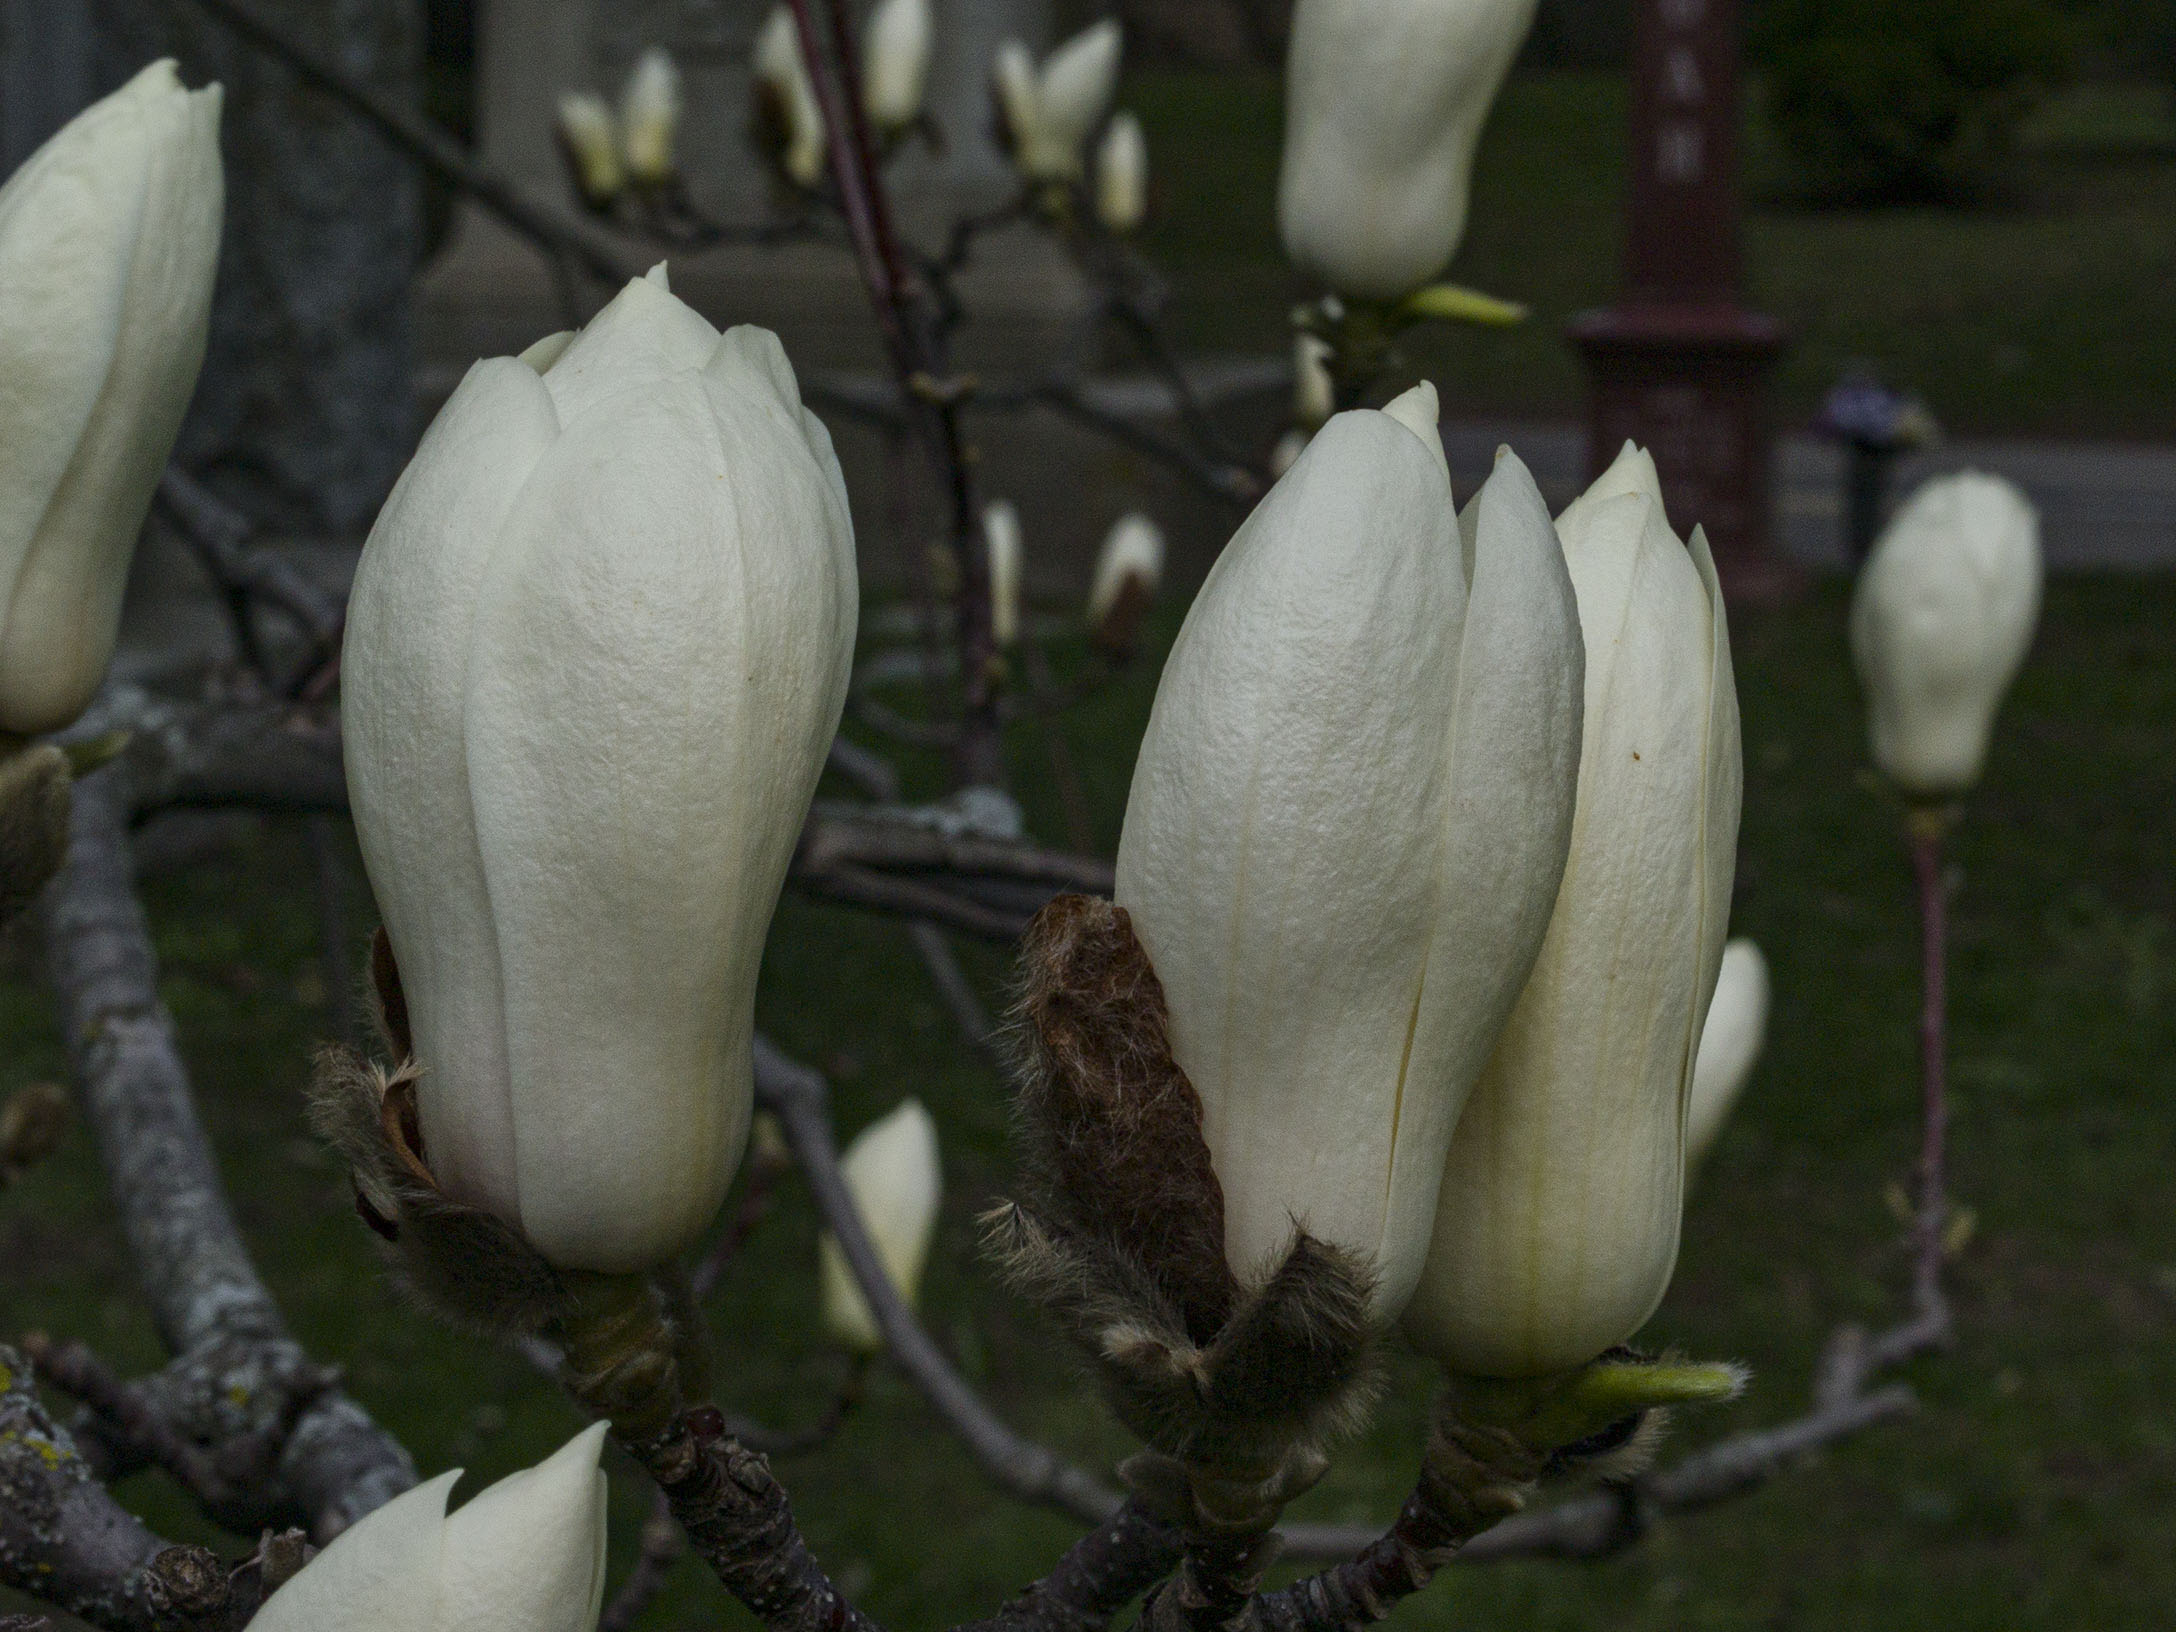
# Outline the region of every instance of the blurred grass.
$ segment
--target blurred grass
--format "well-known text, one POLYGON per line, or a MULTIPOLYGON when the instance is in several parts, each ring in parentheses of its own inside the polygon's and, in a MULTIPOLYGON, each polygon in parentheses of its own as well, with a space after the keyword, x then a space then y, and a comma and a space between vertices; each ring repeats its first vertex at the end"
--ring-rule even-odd
MULTIPOLYGON (((2084 84, 2049 105, 2029 129, 2015 198, 1988 210, 1802 210, 1784 203, 1790 179, 1750 95, 1746 138, 1748 299, 1788 323, 1795 340, 1778 377, 1783 423, 1805 421, 1848 360, 1869 359, 1894 383, 1923 393, 1946 426, 1968 432, 2156 438, 2176 433, 2176 115, 2152 85, 2084 84)), ((1618 288, 1627 92, 1620 75, 1555 71, 1513 79, 1498 102, 1477 160, 1468 236, 1448 277, 1531 305, 1534 316, 1517 331, 1423 331, 1408 347, 1409 373, 1434 379, 1456 412, 1566 417, 1583 411, 1583 378, 1562 331, 1574 312, 1610 303, 1618 288)), ((1282 109, 1275 80, 1168 72, 1135 75, 1125 90, 1149 132, 1160 206, 1147 245, 1177 279, 1180 333, 1195 347, 1259 352, 1282 344, 1286 308, 1302 290, 1280 258, 1273 212, 1282 109)))
MULTIPOLYGON (((1987 786, 1958 837, 1955 960, 1956 1193, 1981 1221, 1955 1272, 1960 1346, 1910 1370, 1927 1412, 1838 1448, 1754 1497, 1662 1529, 1634 1552, 1600 1566, 1538 1564, 1451 1573, 1397 1616, 1403 1626, 1910 1632, 2163 1628, 2176 1595, 2176 1189, 2176 753, 2176 582, 2066 580, 2052 586, 2045 629, 2004 719, 1987 786)), ((1842 595, 1832 587, 1801 608, 1739 620, 1748 789, 1735 930, 1759 938, 1774 962, 1777 1005, 1768 1055, 1691 1198, 1677 1282, 1648 1339, 1752 1363, 1757 1382, 1744 1403, 1683 1426, 1679 1445, 1800 1411, 1819 1343, 1836 1322, 1892 1316, 1904 1270, 1883 1187, 1906 1176, 1913 1143, 1916 941, 1894 814, 1858 784, 1860 717, 1844 654, 1842 595)), ((340 1172, 308 1139, 300 1103, 306 1056, 324 1019, 298 835, 277 829, 246 853, 147 886, 164 979, 243 1227, 296 1328, 429 1469, 469 1466, 467 1489, 542 1455, 576 1426, 570 1409, 519 1361, 413 1314, 384 1286, 340 1172)), ((1009 1420, 1102 1467, 1125 1450, 1030 1312, 993 1289, 975 1262, 972 1218, 1006 1182, 1003 1091, 960 1047, 897 925, 787 899, 764 970, 759 1019, 786 1046, 831 1071, 844 1135, 915 1093, 944 1131, 948 1201, 924 1299, 933 1330, 1009 1420)), ((897 1379, 879 1370, 867 1401, 827 1452, 782 1465, 818 1553, 888 1626, 931 1629, 986 1612, 1047 1566, 1072 1529, 996 1494, 897 1379)), ((0 1198, 0 1334, 38 1326, 88 1339, 131 1371, 160 1360, 102 1195, 91 1140, 79 1129, 58 1157, 0 1198)), ((845 1368, 813 1326, 813 1218, 791 1180, 714 1306, 730 1403, 782 1425, 809 1421, 845 1368)), ((1420 1368, 1405 1364, 1377 1425, 1303 1505, 1311 1517, 1388 1518, 1413 1475, 1428 1389, 1420 1368)), ((1100 843, 1113 843, 1154 674, 1142 671, 1067 719, 1100 843)), ((0 1092, 63 1069, 59 1042, 19 931, 0 981, 0 1092)), ((686 1563, 649 1623, 662 1629, 751 1624, 686 1563)), ((1036 832, 1063 831, 1042 745, 1023 736, 1012 764, 1036 832)), ((167 1534, 217 1541, 156 1474, 123 1490, 167 1534)), ((627 1476, 615 1478, 614 1581, 629 1564, 644 1497, 627 1476)), ((969 946, 968 967, 995 994, 1004 959, 969 946)))

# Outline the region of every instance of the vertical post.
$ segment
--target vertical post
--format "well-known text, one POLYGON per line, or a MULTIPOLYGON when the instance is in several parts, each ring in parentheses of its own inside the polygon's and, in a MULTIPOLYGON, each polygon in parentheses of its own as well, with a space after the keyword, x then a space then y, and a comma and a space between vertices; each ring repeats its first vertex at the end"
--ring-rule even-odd
POLYGON ((1774 602, 1794 592, 1801 574, 1770 550, 1768 384, 1785 337, 1776 321, 1743 308, 1737 161, 1739 110, 1739 0, 1638 0, 1632 86, 1631 153, 1624 292, 1618 306, 1575 318, 1571 334, 1590 371, 1590 468, 1598 474, 1628 438, 1653 451, 1678 531, 1705 526, 1727 594, 1739 601, 1774 602))

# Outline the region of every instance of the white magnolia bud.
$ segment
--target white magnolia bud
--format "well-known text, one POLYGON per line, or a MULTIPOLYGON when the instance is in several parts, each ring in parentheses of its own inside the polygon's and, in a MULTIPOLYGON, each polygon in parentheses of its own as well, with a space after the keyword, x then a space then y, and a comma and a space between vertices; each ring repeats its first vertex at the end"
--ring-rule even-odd
POLYGON ((1269 469, 1273 478, 1281 478, 1297 461, 1313 437, 1311 432, 1294 427, 1284 431, 1274 445, 1269 458, 1269 469))
POLYGON ((984 507, 983 524, 990 594, 992 635, 996 645, 1002 649, 1014 645, 1020 635, 1022 612, 1023 532, 1018 510, 1010 501, 998 500, 984 507))
POLYGON ((221 88, 184 91, 171 60, 164 59, 70 121, 0 187, 0 730, 28 735, 57 729, 81 714, 103 679, 117 636, 122 595, 139 530, 192 394, 205 348, 223 212, 223 176, 218 143, 221 88))
POLYGON ((1998 477, 1967 471, 1930 480, 1913 494, 1884 531, 1859 577, 1851 617, 1852 650, 1868 701, 1872 753, 1879 768, 1905 792, 1915 798, 1938 799, 1966 793, 1981 777, 1995 715, 2031 644, 2040 605, 2043 572, 2037 511, 2015 486, 1998 477))
POLYGON ((1770 979, 1766 959, 1752 940, 1741 938, 1729 941, 1723 949, 1716 986, 1697 1048, 1686 1117, 1687 1168, 1695 1171, 1711 1147, 1743 1089, 1762 1050, 1770 1001, 1770 979))
POLYGON ((1622 456, 1557 522, 1586 644, 1584 728, 1571 852, 1539 958, 1458 1125, 1440 1194, 1433 1245, 1405 1326, 1416 1346, 1463 1374, 1524 1377, 1572 1369, 1632 1335, 1658 1304, 1674 1268, 1683 1196, 1685 1109, 1694 1055, 1721 956, 1733 880, 1742 775, 1738 712, 1721 591, 1704 537, 1696 528, 1689 550, 1670 532, 1652 459, 1628 444, 1622 456))
POLYGON ((1330 344, 1317 335, 1302 332, 1295 334, 1293 354, 1294 387, 1292 412, 1296 425, 1311 432, 1326 421, 1335 410, 1335 390, 1329 364, 1333 352, 1330 344))
POLYGON ((258 1632, 593 1632, 598 1620, 605 1578, 607 1480, 598 1465, 606 1428, 592 1424, 546 1461, 492 1484, 449 1515, 445 1504, 462 1470, 452 1470, 402 1494, 349 1527, 269 1599, 249 1625, 258 1632))
POLYGON ((1098 220, 1105 229, 1121 236, 1138 230, 1147 215, 1148 158, 1146 138, 1138 119, 1129 111, 1123 109, 1112 117, 1098 150, 1096 170, 1096 206, 1098 220))
POLYGON ((1165 543, 1161 529, 1145 515, 1131 511, 1113 526, 1099 549, 1086 606, 1086 618, 1091 627, 1100 626, 1116 607, 1128 583, 1136 584, 1143 600, 1151 599, 1160 587, 1164 573, 1165 543))
POLYGON ((569 92, 561 96, 558 108, 558 131, 573 165, 583 197, 594 206, 608 203, 624 189, 626 181, 618 143, 618 127, 604 98, 592 92, 569 92))
POLYGON ((933 48, 934 20, 930 0, 880 0, 868 20, 863 49, 863 103, 868 118, 880 134, 892 134, 914 123, 921 113, 933 48))
MULTIPOLYGON (((919 1101, 909 1098, 887 1116, 865 1128, 846 1149, 840 1168, 880 1259, 903 1300, 911 1306, 916 1299, 941 1201, 941 1175, 937 1134, 933 1121, 919 1101)), ((881 1333, 835 1238, 827 1232, 819 1242, 824 1322, 832 1337, 850 1349, 871 1354, 882 1348, 881 1333)))
POLYGON ((1349 297, 1396 299, 1426 284, 1450 262, 1464 231, 1473 157, 1488 110, 1531 24, 1537 0, 1297 0, 1291 26, 1279 216, 1284 245, 1294 263, 1349 297))
POLYGON ((826 160, 827 136, 815 90, 803 53, 798 29, 791 11, 783 5, 774 7, 758 35, 751 65, 758 85, 766 93, 780 123, 783 146, 777 157, 782 171, 797 187, 813 188, 821 178, 826 160))
POLYGON ((772 333, 748 326, 720 333, 669 293, 661 268, 625 288, 582 332, 473 367, 425 437, 367 540, 355 582, 344 649, 342 722, 356 831, 401 974, 414 1038, 424 1156, 444 1191, 500 1215, 554 1264, 604 1272, 642 1270, 689 1246, 713 1216, 739 1161, 751 1111, 753 998, 765 933, 846 695, 857 608, 853 537, 844 486, 826 429, 801 405, 793 371, 772 333))
POLYGON ((1420 1274, 1453 1124, 1538 949, 1564 864, 1577 766, 1581 647, 1570 579, 1538 490, 1508 449, 1463 517, 1454 511, 1432 386, 1421 385, 1386 408, 1336 415, 1236 533, 1196 599, 1166 666, 1136 767, 1118 858, 1116 891, 1165 989, 1173 1054, 1201 1096, 1208 1149, 1224 1195, 1227 1259, 1251 1283, 1281 1258, 1297 1227, 1355 1254, 1376 1273, 1375 1312, 1393 1320, 1420 1274))
POLYGON ((1122 28, 1117 19, 1105 18, 1059 45, 1036 70, 1026 47, 1014 39, 1002 42, 992 62, 993 85, 1017 166, 1029 180, 1041 182, 1078 180, 1083 174, 1085 141, 1108 111, 1116 86, 1123 46, 1122 28))
POLYGON ((642 51, 629 75, 621 97, 621 139, 626 173, 635 183, 653 186, 672 177, 676 166, 675 145, 682 108, 681 81, 677 66, 667 49, 654 46, 642 51))

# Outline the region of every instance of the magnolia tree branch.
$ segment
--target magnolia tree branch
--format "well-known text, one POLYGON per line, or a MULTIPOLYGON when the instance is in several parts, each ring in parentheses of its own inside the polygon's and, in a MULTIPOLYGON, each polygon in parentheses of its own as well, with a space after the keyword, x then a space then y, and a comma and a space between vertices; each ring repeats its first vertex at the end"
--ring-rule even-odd
MULTIPOLYGON (((266 1595, 301 1566, 307 1556, 299 1535, 274 1538, 234 1568, 203 1548, 173 1545, 153 1533, 113 1499, 68 1431, 53 1421, 36 1396, 32 1366, 22 1353, 0 1345, 0 1584, 22 1591, 109 1632, 236 1632, 252 1617, 266 1595)), ((0 1621, 0 1628, 47 1625, 11 1617, 0 1621)))
MULTIPOLYGON (((158 1000, 156 963, 143 910, 135 898, 127 841, 128 792, 122 765, 87 778, 75 788, 68 859, 46 896, 41 917, 46 956, 83 1112, 97 1138, 111 1193, 157 1327, 175 1358, 164 1371, 135 1385, 142 1404, 227 1468, 226 1495, 213 1516, 242 1533, 299 1523, 324 1540, 415 1482, 411 1460, 292 1340, 235 1227, 197 1111, 171 1019, 158 1000)), ((127 1433, 115 1433, 117 1460, 126 1458, 127 1433)))

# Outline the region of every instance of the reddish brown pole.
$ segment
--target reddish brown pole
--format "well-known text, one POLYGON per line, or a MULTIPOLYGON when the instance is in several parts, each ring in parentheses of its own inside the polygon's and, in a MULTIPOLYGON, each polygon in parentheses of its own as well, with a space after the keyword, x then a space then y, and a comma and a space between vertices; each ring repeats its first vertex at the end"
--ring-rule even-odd
POLYGON ((1780 324, 1741 305, 1742 262, 1738 184, 1739 0, 1638 0, 1632 87, 1631 146, 1624 294, 1616 307, 1576 317, 1570 332, 1591 373, 1589 470, 1598 475, 1628 439, 1648 447, 1656 458, 1673 525, 1681 534, 1705 526, 1726 591, 1735 602, 1773 603, 1796 592, 1803 575, 1770 547, 1768 386, 1784 337, 1780 324))

